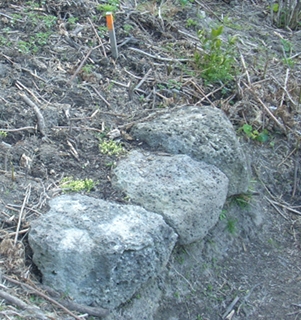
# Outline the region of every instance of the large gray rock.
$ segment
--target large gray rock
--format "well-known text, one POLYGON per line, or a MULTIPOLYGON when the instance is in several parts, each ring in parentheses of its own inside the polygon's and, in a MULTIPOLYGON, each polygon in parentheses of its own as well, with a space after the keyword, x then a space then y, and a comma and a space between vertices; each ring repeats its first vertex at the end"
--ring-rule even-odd
POLYGON ((247 192, 250 178, 250 171, 247 159, 237 138, 234 130, 230 122, 222 111, 216 108, 209 106, 188 106, 160 116, 149 122, 139 123, 132 128, 131 133, 135 138, 145 142, 153 148, 160 148, 172 154, 185 154, 189 155, 194 159, 215 165, 229 177, 229 187, 228 196, 247 192))
POLYGON ((44 283, 70 296, 78 303, 89 304, 94 303, 105 308, 113 309, 130 298, 146 281, 160 273, 166 264, 177 239, 175 232, 166 224, 161 216, 137 206, 116 204, 80 195, 64 195, 50 201, 50 211, 32 223, 29 235, 29 243, 34 253, 33 260, 42 273, 44 283))
POLYGON ((133 203, 141 205, 147 210, 162 214, 165 220, 178 234, 180 244, 187 244, 203 238, 208 232, 217 222, 226 198, 228 190, 228 178, 216 167, 202 162, 196 161, 185 155, 162 156, 149 153, 148 155, 142 153, 137 151, 132 151, 123 159, 119 162, 114 170, 114 175, 112 179, 113 186, 125 192, 130 198, 133 203))

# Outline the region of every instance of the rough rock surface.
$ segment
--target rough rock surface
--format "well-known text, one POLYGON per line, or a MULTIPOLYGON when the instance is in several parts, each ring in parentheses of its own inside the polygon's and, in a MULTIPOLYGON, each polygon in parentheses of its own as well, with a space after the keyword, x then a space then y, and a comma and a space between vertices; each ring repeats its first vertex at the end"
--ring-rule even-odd
POLYGON ((203 161, 216 166, 229 177, 229 187, 228 196, 246 192, 248 188, 250 177, 250 171, 247 159, 239 143, 232 125, 223 112, 219 109, 208 106, 188 106, 158 117, 151 121, 137 124, 132 128, 131 133, 135 138, 145 142, 152 148, 160 148, 172 154, 186 154, 197 160, 203 161))
POLYGON ((76 194, 78 195, 66 195, 55 198, 50 201, 50 211, 32 223, 31 230, 29 234, 29 243, 34 253, 33 260, 43 274, 43 283, 67 294, 79 303, 89 304, 93 303, 103 307, 113 309, 130 298, 146 281, 160 273, 166 264, 177 239, 176 235, 172 228, 168 226, 160 215, 148 211, 138 206, 116 204, 76 194))
POLYGON ((118 164, 114 170, 115 176, 112 180, 113 186, 122 190, 130 197, 131 201, 142 206, 147 210, 162 214, 165 220, 178 234, 180 244, 188 244, 203 238, 208 232, 217 222, 226 198, 228 190, 228 178, 216 167, 202 162, 196 161, 185 155, 180 155, 164 156, 151 153, 147 155, 137 151, 132 151, 123 159, 118 164))

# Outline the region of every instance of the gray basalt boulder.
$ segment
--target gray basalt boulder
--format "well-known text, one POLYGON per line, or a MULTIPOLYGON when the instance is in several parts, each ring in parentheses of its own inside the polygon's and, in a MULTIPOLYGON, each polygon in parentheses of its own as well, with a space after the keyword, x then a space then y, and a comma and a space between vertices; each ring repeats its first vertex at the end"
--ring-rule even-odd
POLYGON ((217 166, 229 179, 229 187, 228 196, 247 192, 250 179, 250 170, 247 159, 237 138, 232 125, 223 112, 216 108, 209 106, 188 106, 157 117, 151 121, 137 124, 132 128, 131 133, 133 137, 148 144, 151 148, 160 149, 173 154, 186 154, 197 160, 202 161, 217 166))
POLYGON ((216 167, 202 162, 196 161, 186 155, 180 155, 164 156, 151 153, 146 154, 136 151, 132 151, 123 159, 119 162, 114 170, 114 174, 112 178, 112 185, 121 190, 130 198, 133 203, 141 205, 147 210, 161 214, 166 222, 174 229, 179 236, 179 244, 188 244, 203 238, 218 220, 228 192, 228 178, 216 167))
POLYGON ((33 251, 33 260, 43 275, 43 283, 54 288, 71 297, 78 303, 90 305, 92 303, 102 307, 112 309, 131 298, 134 293, 147 281, 160 273, 167 263, 172 250, 177 240, 177 236, 173 229, 166 224, 160 215, 150 212, 138 206, 117 204, 76 194, 59 196, 50 201, 50 211, 32 223, 29 235, 29 243, 33 251))

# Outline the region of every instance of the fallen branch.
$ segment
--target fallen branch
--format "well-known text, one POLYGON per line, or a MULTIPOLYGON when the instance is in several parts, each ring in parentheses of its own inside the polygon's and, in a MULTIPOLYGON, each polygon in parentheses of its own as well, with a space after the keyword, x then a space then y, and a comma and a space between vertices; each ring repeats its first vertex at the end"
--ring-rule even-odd
POLYGON ((109 310, 101 308, 87 306, 75 303, 72 301, 65 299, 67 300, 62 300, 60 294, 53 289, 47 286, 46 286, 41 287, 51 296, 56 299, 60 299, 60 303, 69 309, 75 310, 81 313, 86 313, 90 315, 91 316, 101 317, 105 317, 109 314, 109 310))
POLYGON ((68 314, 75 318, 77 320, 81 320, 83 319, 77 316, 68 309, 58 302, 50 297, 31 286, 27 284, 23 283, 20 282, 5 275, 2 275, 2 278, 27 289, 32 293, 42 297, 63 310, 68 314))
POLYGON ((0 290, 0 296, 1 298, 6 300, 8 304, 10 304, 14 305, 23 310, 25 310, 29 313, 36 319, 40 319, 45 320, 50 319, 44 314, 43 314, 41 310, 37 307, 29 305, 20 299, 2 290, 0 290))

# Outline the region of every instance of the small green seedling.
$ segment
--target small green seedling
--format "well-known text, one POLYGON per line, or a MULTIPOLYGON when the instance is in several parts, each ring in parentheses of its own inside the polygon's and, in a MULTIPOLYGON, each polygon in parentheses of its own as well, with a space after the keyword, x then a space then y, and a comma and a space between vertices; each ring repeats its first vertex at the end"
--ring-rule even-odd
POLYGON ((64 177, 60 183, 60 186, 64 192, 76 192, 85 191, 89 192, 94 188, 95 184, 93 180, 91 179, 86 179, 82 180, 78 179, 74 179, 73 177, 64 177))
POLYGON ((100 152, 107 155, 112 156, 114 155, 117 156, 125 152, 125 151, 121 144, 112 140, 104 139, 100 141, 99 146, 100 152))
POLYGON ((226 210, 222 210, 222 211, 219 217, 219 221, 220 219, 221 221, 226 219, 227 215, 226 214, 226 210))
POLYGON ((237 219, 229 218, 227 221, 227 229, 229 233, 233 235, 234 234, 235 234, 237 230, 237 225, 236 227, 237 221, 237 219))
POLYGON ((198 23, 197 22, 196 20, 189 18, 188 20, 187 18, 186 25, 187 28, 192 27, 196 27, 198 23))
POLYGON ((93 65, 91 64, 86 64, 86 65, 82 67, 82 71, 86 74, 91 74, 93 70, 93 65))
POLYGON ((252 127, 252 125, 246 124, 245 124, 237 131, 243 131, 247 137, 253 140, 260 141, 258 142, 264 143, 268 141, 269 139, 269 133, 267 129, 265 129, 260 132, 252 127))
POLYGON ((245 193, 243 194, 235 195, 231 197, 230 198, 230 203, 238 205, 241 208, 247 208, 249 205, 251 201, 252 197, 250 193, 245 193))
POLYGON ((4 138, 7 137, 7 132, 3 131, 0 131, 0 138, 4 138))

